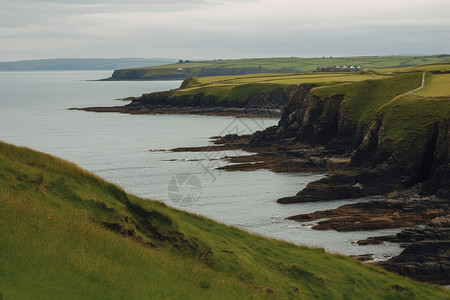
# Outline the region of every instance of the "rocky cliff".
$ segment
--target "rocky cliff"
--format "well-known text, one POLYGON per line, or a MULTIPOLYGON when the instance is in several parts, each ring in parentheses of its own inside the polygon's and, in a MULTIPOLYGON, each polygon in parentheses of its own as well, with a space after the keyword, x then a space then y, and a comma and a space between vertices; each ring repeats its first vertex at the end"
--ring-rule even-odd
POLYGON ((189 79, 186 79, 178 90, 175 90, 145 94, 140 97, 126 98, 131 101, 129 104, 118 107, 97 107, 83 108, 83 110, 101 112, 118 112, 134 114, 189 114, 212 115, 224 115, 250 117, 279 117, 281 110, 289 100, 295 90, 295 86, 277 87, 271 90, 255 92, 243 98, 234 98, 230 97, 220 98, 216 95, 200 93, 179 93, 178 91, 189 85, 189 79))
MULTIPOLYGON (((372 195, 384 195, 381 200, 347 205, 336 209, 295 216, 288 218, 300 222, 319 220, 318 225, 313 229, 347 231, 380 229, 395 227, 411 227, 394 236, 370 238, 360 244, 381 243, 385 241, 401 243, 405 250, 399 255, 379 264, 389 270, 418 280, 441 284, 450 284, 450 260, 448 234, 449 230, 450 170, 450 126, 449 99, 432 99, 420 98, 416 101, 406 101, 407 108, 391 100, 404 95, 405 91, 399 91, 399 96, 381 101, 378 109, 367 118, 356 121, 351 116, 352 108, 345 93, 336 93, 323 98, 318 96, 311 85, 299 86, 283 111, 279 124, 253 135, 250 144, 255 147, 276 146, 275 154, 286 161, 290 156, 292 162, 303 161, 315 162, 328 161, 334 155, 349 159, 349 164, 342 164, 336 169, 329 169, 326 177, 309 184, 295 196, 278 199, 278 203, 291 203, 356 198, 372 195), (415 112, 412 116, 408 116, 408 110, 415 112)), ((320 168, 325 164, 315 164, 320 168)))
POLYGON ((259 145, 279 143, 284 140, 288 140, 292 143, 308 144, 315 146, 320 145, 349 157, 350 164, 344 172, 337 172, 330 174, 323 179, 312 183, 295 196, 278 200, 284 203, 360 197, 369 195, 384 194, 399 189, 410 187, 418 183, 424 183, 423 193, 436 193, 449 198, 449 161, 449 117, 444 117, 423 127, 421 137, 408 142, 413 147, 406 147, 406 141, 398 142, 388 137, 386 132, 392 124, 388 124, 382 110, 374 116, 370 122, 354 122, 349 117, 349 107, 344 94, 337 94, 323 99, 310 90, 314 87, 310 85, 303 85, 298 87, 283 111, 280 122, 277 126, 255 134, 252 143, 259 145))
MULTIPOLYGON (((279 87, 269 91, 258 92, 254 93, 243 99, 226 97, 225 99, 221 99, 217 96, 213 95, 207 95, 203 93, 187 94, 174 94, 173 91, 160 92, 145 94, 140 97, 134 98, 130 104, 125 106, 128 108, 133 109, 134 107, 151 109, 156 106, 189 107, 197 108, 208 107, 218 107, 255 108, 278 109, 282 109, 290 99, 292 94, 295 90, 294 86, 288 87, 279 87)), ((185 80, 181 85, 180 90, 189 84, 189 80, 185 80)))

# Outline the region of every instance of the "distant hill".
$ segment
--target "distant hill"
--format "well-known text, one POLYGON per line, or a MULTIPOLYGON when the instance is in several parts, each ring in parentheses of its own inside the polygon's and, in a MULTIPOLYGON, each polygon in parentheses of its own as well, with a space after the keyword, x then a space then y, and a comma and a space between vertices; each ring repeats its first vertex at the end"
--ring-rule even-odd
POLYGON ((145 67, 116 70, 108 80, 181 80, 190 77, 239 75, 263 73, 300 73, 316 71, 318 66, 333 66, 338 65, 351 67, 360 65, 365 69, 393 67, 399 67, 418 66, 428 64, 446 63, 450 61, 450 55, 444 55, 424 56, 374 56, 340 57, 302 58, 294 57, 266 58, 234 59, 228 60, 200 61, 187 61, 161 66, 145 67))
POLYGON ((84 58, 68 58, 66 59, 53 59, 29 60, 6 62, 0 62, 0 71, 47 71, 70 70, 113 70, 127 68, 146 67, 169 64, 179 61, 175 59, 157 58, 116 58, 112 59, 84 58))

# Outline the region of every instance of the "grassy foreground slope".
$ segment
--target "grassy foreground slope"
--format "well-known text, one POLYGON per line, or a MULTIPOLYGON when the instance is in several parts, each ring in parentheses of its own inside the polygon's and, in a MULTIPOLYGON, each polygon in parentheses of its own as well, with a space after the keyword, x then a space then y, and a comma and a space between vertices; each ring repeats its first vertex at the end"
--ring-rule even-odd
POLYGON ((327 254, 321 249, 302 247, 261 237, 193 215, 170 208, 158 202, 137 198, 68 162, 24 148, 20 148, 0 142, 0 299, 116 299, 286 299, 290 298, 355 299, 450 299, 450 292, 440 287, 416 282, 361 263, 343 256, 327 254))
POLYGON ((450 55, 437 55, 435 56, 373 56, 351 57, 323 58, 298 58, 294 57, 286 58, 263 58, 220 60, 195 62, 186 62, 161 66, 117 70, 112 74, 111 80, 153 80, 176 79, 183 79, 188 77, 209 76, 234 75, 261 73, 294 73, 315 71, 318 65, 362 65, 365 69, 372 68, 418 66, 426 64, 443 63, 450 61, 450 55))

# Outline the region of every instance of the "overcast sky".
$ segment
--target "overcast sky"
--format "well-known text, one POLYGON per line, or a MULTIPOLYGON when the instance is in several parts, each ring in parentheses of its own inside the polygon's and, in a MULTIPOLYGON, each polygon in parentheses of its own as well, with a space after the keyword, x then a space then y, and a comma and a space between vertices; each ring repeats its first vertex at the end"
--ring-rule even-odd
POLYGON ((0 61, 47 58, 90 57, 101 58, 126 57, 203 59, 254 57, 302 57, 359 55, 422 54, 433 54, 450 53, 450 0, 444 0, 284 0, 121 0, 0 0, 0 61))

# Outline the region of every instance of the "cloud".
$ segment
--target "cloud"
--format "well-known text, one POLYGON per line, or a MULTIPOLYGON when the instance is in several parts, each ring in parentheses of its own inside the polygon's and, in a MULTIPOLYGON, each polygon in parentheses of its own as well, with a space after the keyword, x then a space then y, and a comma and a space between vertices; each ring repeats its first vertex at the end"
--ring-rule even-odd
POLYGON ((412 52, 438 53, 448 51, 450 44, 448 37, 450 2, 446 0, 410 1, 403 0, 393 1, 381 0, 377 1, 287 0, 272 1, 268 0, 187 0, 157 1, 139 0, 80 0, 18 0, 14 1, 0 0, 0 39, 5 47, 0 48, 0 60, 26 59, 32 57, 119 57, 142 56, 146 57, 203 58, 266 56, 376 55, 412 52))

